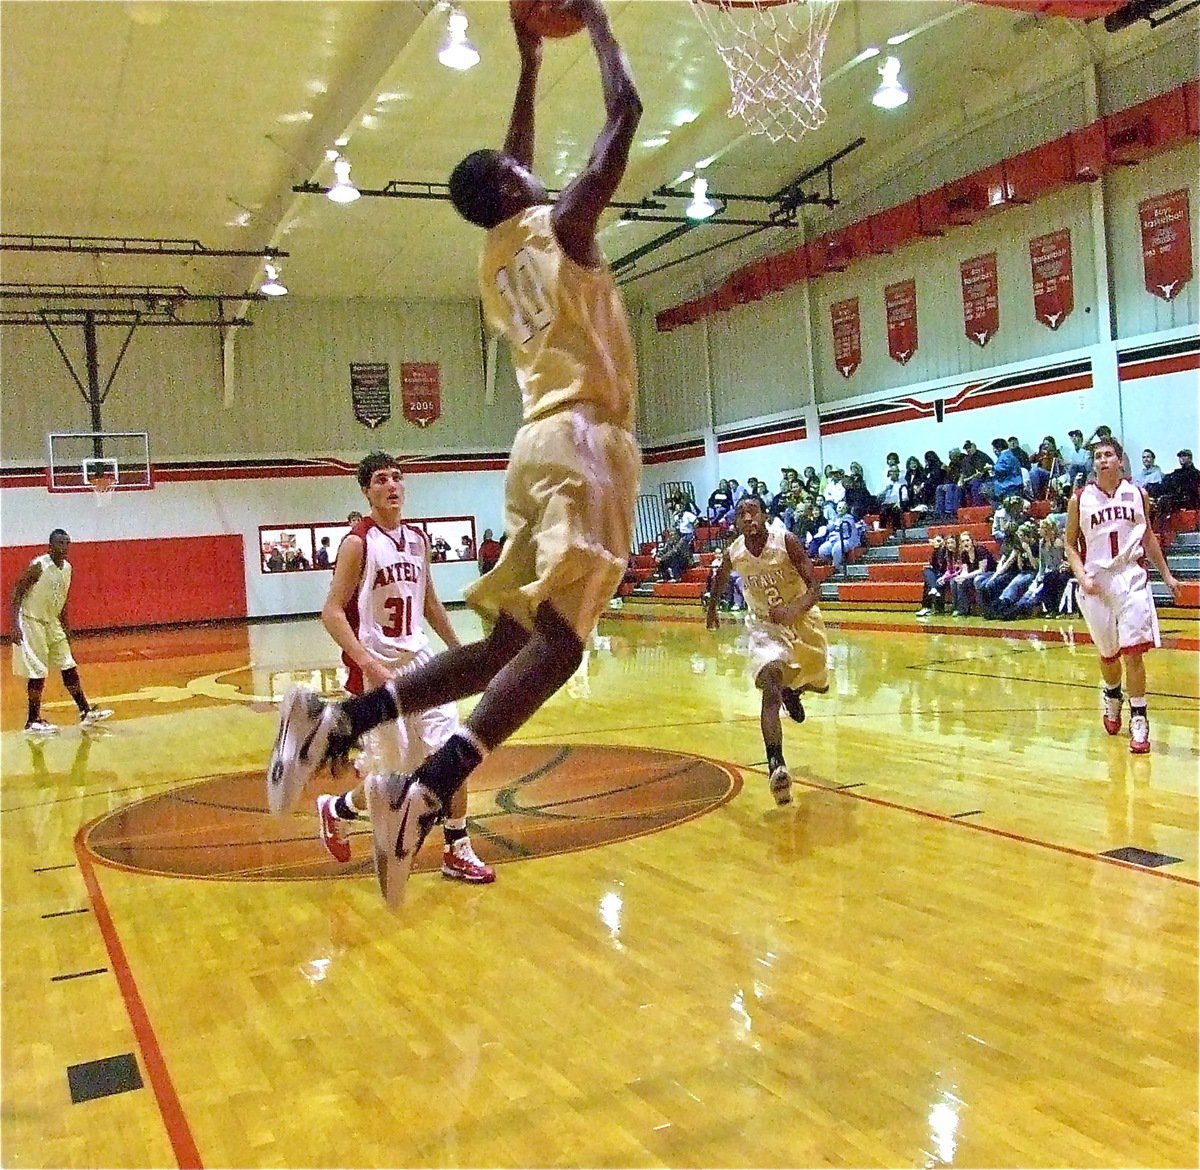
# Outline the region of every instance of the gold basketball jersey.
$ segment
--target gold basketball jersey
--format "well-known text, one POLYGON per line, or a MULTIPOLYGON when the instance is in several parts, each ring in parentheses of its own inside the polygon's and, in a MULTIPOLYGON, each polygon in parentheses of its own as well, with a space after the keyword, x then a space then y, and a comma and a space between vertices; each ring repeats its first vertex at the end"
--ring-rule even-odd
POLYGON ((786 548, 785 533, 768 527, 766 543, 760 555, 756 557, 747 548, 745 538, 740 535, 729 547, 728 554, 732 568, 740 575, 744 597, 751 612, 757 618, 767 621, 772 606, 789 604, 808 590, 808 586, 792 564, 786 548))
POLYGON ((636 381, 634 350, 623 305, 607 264, 593 270, 575 263, 563 250, 554 233, 549 204, 530 207, 488 231, 478 273, 487 322, 509 342, 518 383, 522 393, 524 422, 529 422, 576 403, 597 406, 603 417, 632 431, 635 423, 636 381))

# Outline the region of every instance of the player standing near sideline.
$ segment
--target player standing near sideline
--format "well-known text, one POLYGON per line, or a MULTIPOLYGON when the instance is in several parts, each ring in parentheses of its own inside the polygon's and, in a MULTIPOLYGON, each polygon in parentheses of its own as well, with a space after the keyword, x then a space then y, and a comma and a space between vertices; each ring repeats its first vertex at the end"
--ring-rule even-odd
POLYGON ((1146 700, 1145 650, 1161 645, 1157 616, 1145 563, 1147 556, 1175 597, 1180 585, 1169 569, 1157 538, 1147 522, 1147 505, 1144 491, 1123 477, 1123 449, 1116 439, 1105 437, 1093 444, 1092 455, 1096 479, 1075 492, 1069 502, 1064 551, 1080 588, 1078 602, 1099 655, 1103 684, 1103 725, 1109 736, 1120 733, 1123 695, 1121 658, 1125 660, 1125 680, 1130 694, 1130 751, 1138 755, 1150 752, 1149 727, 1146 700))
POLYGON ((762 691, 760 724, 767 755, 770 789, 778 806, 791 802, 791 777, 783 755, 780 706, 799 724, 806 718, 800 695, 805 689, 823 693, 828 690, 828 645, 823 619, 815 603, 820 593, 811 561, 799 540, 790 532, 768 526, 761 500, 749 495, 738 503, 734 517, 741 534, 731 543, 720 564, 708 598, 706 624, 711 631, 719 627, 717 605, 734 570, 740 575, 748 609, 749 659, 754 685, 762 691))
POLYGON ((12 609, 13 673, 27 680, 27 718, 25 733, 35 736, 58 734, 59 727, 41 718, 40 710, 46 677, 52 669, 61 671, 64 685, 79 709, 82 728, 87 729, 110 717, 113 710, 92 707, 85 696, 68 640, 67 603, 73 569, 66 558, 71 542, 66 530, 57 528, 50 533, 47 552, 32 561, 15 584, 11 600, 12 609))
MULTIPOLYGON (((399 460, 377 451, 360 461, 356 475, 369 507, 368 517, 355 524, 339 548, 330 587, 322 612, 322 624, 339 647, 348 670, 346 689, 358 696, 368 686, 380 686, 432 656, 421 619, 450 647, 461 645, 435 589, 429 570, 429 547, 423 530, 403 523, 405 480, 399 460)), ((363 737, 359 768, 362 775, 411 770, 459 729, 456 707, 450 703, 380 725, 363 737)), ((466 829, 467 785, 456 791, 444 825, 443 876, 474 883, 491 883, 496 872, 475 855, 466 829)), ((322 795, 316 799, 321 841, 334 859, 344 864, 350 860, 349 825, 365 811, 362 783, 338 796, 322 795)))
POLYGON ((521 25, 515 29, 522 65, 504 149, 474 151, 450 175, 450 196, 461 216, 488 231, 478 272, 487 320, 509 343, 523 399, 523 424, 515 438, 505 481, 505 548, 495 568, 468 588, 465 599, 483 616, 496 615, 495 626, 482 641, 452 650, 358 698, 331 705, 300 689, 286 696, 268 774, 268 789, 300 789, 323 760, 342 758, 359 735, 389 719, 483 691, 482 697, 462 728, 413 772, 368 778, 366 793, 378 853, 390 861, 377 869, 384 888, 407 880, 412 859, 427 833, 486 754, 516 731, 570 678, 582 660, 583 643, 620 583, 629 555, 640 464, 634 432, 636 380, 633 346, 621 299, 595 237, 599 220, 621 179, 642 108, 627 61, 599 0, 563 0, 559 8, 584 20, 599 64, 606 120, 586 166, 553 203, 532 171, 535 95, 542 52, 541 36, 521 25))

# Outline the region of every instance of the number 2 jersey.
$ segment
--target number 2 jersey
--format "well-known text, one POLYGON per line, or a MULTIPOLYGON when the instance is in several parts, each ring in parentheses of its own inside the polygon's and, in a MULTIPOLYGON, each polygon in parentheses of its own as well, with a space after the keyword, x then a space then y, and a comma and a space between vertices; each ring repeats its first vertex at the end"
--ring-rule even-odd
MULTIPOLYGON (((357 588, 345 609, 347 620, 364 648, 394 667, 406 664, 415 653, 428 649, 429 643, 424 631, 424 612, 427 572, 426 536, 421 529, 405 524, 392 531, 384 531, 369 516, 353 526, 350 534, 364 541, 363 571, 357 588)), ((343 652, 342 658, 349 671, 345 688, 355 695, 364 691, 363 675, 358 666, 343 652)))
POLYGON ((784 533, 769 527, 764 548, 759 556, 752 554, 746 544, 745 538, 740 536, 731 543, 727 553, 732 569, 740 575, 745 600, 753 616, 762 621, 769 621, 769 612, 772 606, 789 604, 808 590, 808 585, 795 569, 788 554, 784 533))
POLYGON ((1123 478, 1110 497, 1094 482, 1086 484, 1078 493, 1081 551, 1086 568, 1107 571, 1140 564, 1144 561, 1144 545, 1147 523, 1144 498, 1140 488, 1123 478))
POLYGON ((482 301, 489 325, 508 340, 523 402, 523 422, 530 422, 577 403, 597 407, 602 417, 633 431, 636 405, 636 370, 634 350, 624 308, 607 264, 592 269, 576 263, 564 251, 555 234, 549 205, 536 205, 520 212, 488 231, 480 262, 479 275, 482 301))

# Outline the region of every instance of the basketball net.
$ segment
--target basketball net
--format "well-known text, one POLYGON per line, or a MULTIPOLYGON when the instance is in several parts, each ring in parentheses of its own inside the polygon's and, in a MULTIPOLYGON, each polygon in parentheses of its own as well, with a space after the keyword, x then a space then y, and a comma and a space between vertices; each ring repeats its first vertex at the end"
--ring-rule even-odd
POLYGON ((115 497, 116 480, 112 475, 104 474, 97 474, 89 479, 89 484, 93 491, 96 505, 101 508, 107 507, 115 497))
POLYGON ((774 142, 787 138, 794 141, 822 124, 827 116, 822 101, 822 60, 828 33, 840 0, 689 0, 697 16, 727 67, 732 93, 729 115, 742 118, 750 133, 764 135, 774 142))

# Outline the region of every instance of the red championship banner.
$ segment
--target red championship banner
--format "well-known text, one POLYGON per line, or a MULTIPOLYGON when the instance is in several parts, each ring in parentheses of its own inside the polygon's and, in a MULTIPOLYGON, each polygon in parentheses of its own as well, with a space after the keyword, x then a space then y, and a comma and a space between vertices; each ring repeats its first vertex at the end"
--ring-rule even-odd
POLYGON ((833 303, 830 307, 835 365, 842 377, 849 379, 861 364, 861 328, 859 300, 856 296, 833 303))
POLYGON ((1154 295, 1170 301, 1193 275, 1189 193, 1185 188, 1145 200, 1139 204, 1139 213, 1146 289, 1154 295))
POLYGON ((918 340, 916 286, 915 279, 909 279, 886 286, 884 291, 889 354, 897 363, 906 364, 917 350, 918 340))
POLYGON ((406 419, 422 428, 437 420, 441 413, 440 390, 440 367, 438 363, 401 363, 401 381, 403 414, 406 419))
POLYGON ((965 330, 967 337, 982 348, 999 329, 998 284, 997 275, 997 256, 994 252, 972 258, 961 263, 960 267, 965 330))
POLYGON ((1074 308, 1071 236, 1069 229, 1063 229, 1030 240, 1029 247, 1032 276, 1033 300, 1036 320, 1055 331, 1074 308))

